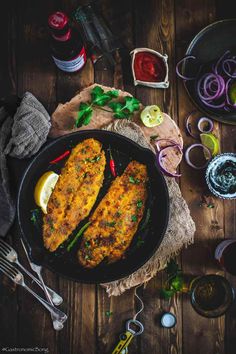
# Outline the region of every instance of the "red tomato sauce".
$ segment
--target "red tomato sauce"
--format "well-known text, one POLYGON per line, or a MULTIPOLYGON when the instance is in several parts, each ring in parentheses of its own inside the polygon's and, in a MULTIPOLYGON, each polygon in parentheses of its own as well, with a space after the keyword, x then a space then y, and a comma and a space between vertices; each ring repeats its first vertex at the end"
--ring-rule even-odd
POLYGON ((135 54, 134 65, 134 70, 136 79, 141 81, 152 82, 163 82, 165 78, 166 74, 166 70, 165 65, 162 59, 156 55, 152 53, 146 52, 140 52, 135 54))

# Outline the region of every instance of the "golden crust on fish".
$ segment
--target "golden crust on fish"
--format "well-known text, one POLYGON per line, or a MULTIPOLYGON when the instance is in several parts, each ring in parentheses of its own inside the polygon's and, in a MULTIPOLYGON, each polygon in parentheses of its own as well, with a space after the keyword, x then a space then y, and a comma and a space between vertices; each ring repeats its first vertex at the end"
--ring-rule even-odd
POLYGON ((106 161, 104 152, 101 143, 93 139, 87 139, 82 142, 72 149, 71 154, 62 170, 57 183, 50 197, 47 208, 48 213, 44 216, 43 223, 43 238, 45 247, 51 251, 55 251, 69 236, 79 223, 88 216, 96 200, 98 194, 103 182, 106 161))
POLYGON ((148 178, 146 166, 136 161, 131 161, 127 167, 122 176, 116 178, 113 182, 104 198, 101 201, 93 214, 89 220, 91 223, 84 233, 80 248, 78 252, 78 258, 81 265, 88 268, 95 267, 106 258, 110 262, 114 262, 122 257, 129 246, 138 228, 139 223, 143 216, 147 194, 146 182, 148 178))

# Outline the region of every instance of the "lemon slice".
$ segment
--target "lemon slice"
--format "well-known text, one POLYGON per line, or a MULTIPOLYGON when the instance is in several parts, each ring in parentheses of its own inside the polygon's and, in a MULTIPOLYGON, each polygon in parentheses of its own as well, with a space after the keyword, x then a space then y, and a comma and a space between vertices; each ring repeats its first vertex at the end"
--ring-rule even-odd
POLYGON ((163 117, 162 113, 160 109, 157 105, 149 105, 151 106, 146 106, 142 111, 140 117, 143 123, 146 127, 152 127, 160 125, 163 121, 163 117))
POLYGON ((44 214, 47 214, 47 205, 52 192, 58 180, 59 177, 60 176, 52 171, 47 171, 49 172, 44 173, 39 179, 35 187, 34 194, 34 198, 36 203, 42 210, 44 214))
MULTIPOLYGON (((211 151, 212 157, 216 156, 219 153, 220 147, 219 141, 217 137, 216 137, 211 133, 202 133, 201 135, 200 133, 200 138, 203 145, 205 146, 211 151)), ((209 156, 204 156, 208 159, 209 159, 209 156)))

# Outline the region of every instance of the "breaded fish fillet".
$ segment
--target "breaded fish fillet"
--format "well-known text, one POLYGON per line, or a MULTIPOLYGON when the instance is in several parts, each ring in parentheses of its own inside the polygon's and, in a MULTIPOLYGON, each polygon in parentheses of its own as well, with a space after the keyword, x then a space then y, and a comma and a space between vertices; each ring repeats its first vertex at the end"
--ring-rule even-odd
POLYGON ((126 250, 129 246, 138 228, 139 223, 143 216, 147 194, 146 182, 148 177, 146 166, 136 161, 131 161, 127 167, 122 176, 116 178, 113 182, 104 198, 101 201, 93 214, 90 218, 91 223, 84 233, 80 248, 78 252, 78 257, 80 264, 87 268, 91 268, 95 267, 106 258, 109 262, 113 262, 121 258, 126 250))
POLYGON ((104 172, 106 161, 104 152, 101 143, 93 139, 87 139, 80 143, 72 150, 71 154, 62 170, 57 183, 51 195, 47 208, 48 213, 44 216, 43 223, 43 237, 45 247, 51 251, 55 251, 69 236, 76 227, 90 212, 96 200, 98 194, 103 182, 104 176, 104 172))

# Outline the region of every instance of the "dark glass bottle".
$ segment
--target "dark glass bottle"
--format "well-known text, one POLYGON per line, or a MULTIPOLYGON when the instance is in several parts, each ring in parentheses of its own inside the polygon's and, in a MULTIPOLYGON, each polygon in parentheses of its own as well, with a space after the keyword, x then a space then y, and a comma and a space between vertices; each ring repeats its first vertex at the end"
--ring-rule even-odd
POLYGON ((215 251, 215 258, 226 271, 233 275, 236 275, 236 240, 234 239, 227 239, 223 241, 217 246, 217 247, 215 251))
POLYGON ((50 45, 53 59, 57 67, 62 70, 66 72, 73 72, 78 71, 82 69, 86 62, 86 53, 80 33, 74 28, 69 26, 69 21, 68 17, 65 13, 61 12, 55 12, 48 17, 48 23, 51 35, 50 45))

